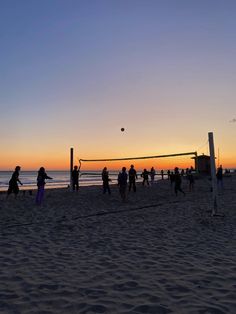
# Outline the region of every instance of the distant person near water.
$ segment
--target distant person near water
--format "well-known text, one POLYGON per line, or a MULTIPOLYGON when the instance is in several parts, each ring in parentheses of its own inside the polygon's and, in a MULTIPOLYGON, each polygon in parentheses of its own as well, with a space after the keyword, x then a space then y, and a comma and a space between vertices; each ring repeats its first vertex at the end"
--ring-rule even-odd
POLYGON ((167 176, 169 177, 167 177, 169 181, 170 179, 170 175, 171 173, 169 169, 167 172, 167 176))
POLYGON ((163 181, 164 179, 164 170, 161 170, 161 177, 163 181))
POLYGON ((156 172, 154 168, 155 167, 151 167, 150 173, 151 181, 151 185, 155 184, 154 183, 154 179, 155 179, 156 172))
POLYGON ((15 195, 15 199, 16 198, 19 192, 18 182, 22 185, 23 185, 21 181, 19 179, 19 173, 21 169, 21 167, 20 166, 16 166, 11 178, 9 182, 9 187, 7 193, 7 197, 12 193, 16 194, 15 195))
POLYGON ((136 185, 137 173, 134 167, 134 165, 131 165, 131 166, 128 173, 129 175, 129 191, 131 191, 131 187, 133 187, 133 191, 136 192, 136 185))
POLYGON ((45 169, 44 167, 41 167, 38 172, 37 180, 38 192, 37 190, 36 200, 36 204, 41 205, 41 204, 43 200, 44 195, 45 181, 47 179, 53 179, 46 174, 45 169))
POLYGON ((175 186, 175 193, 177 197, 178 190, 179 191, 185 195, 185 192, 182 190, 181 185, 182 182, 180 173, 179 172, 179 168, 177 167, 176 166, 174 174, 175 186))
POLYGON ((121 172, 119 173, 118 178, 118 182, 119 190, 123 203, 126 199, 126 195, 127 183, 128 176, 126 171, 126 167, 123 167, 121 172))
POLYGON ((108 191, 109 196, 111 193, 109 183, 109 181, 111 181, 109 178, 109 172, 107 171, 107 167, 104 167, 102 172, 103 188, 103 194, 107 193, 105 192, 108 191))
POLYGON ((72 173, 72 187, 74 192, 75 190, 78 191, 79 187, 79 172, 78 167, 79 166, 75 165, 73 170, 72 173))
POLYGON ((141 175, 141 176, 143 179, 142 185, 144 186, 146 182, 147 185, 149 185, 149 177, 148 179, 149 172, 145 169, 144 169, 141 175))

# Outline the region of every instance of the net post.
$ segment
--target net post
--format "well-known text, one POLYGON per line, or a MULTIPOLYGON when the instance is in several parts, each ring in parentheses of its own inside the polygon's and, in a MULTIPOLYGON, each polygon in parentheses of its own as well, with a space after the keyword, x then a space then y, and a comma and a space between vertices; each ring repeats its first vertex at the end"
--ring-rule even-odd
POLYGON ((70 148, 70 190, 73 191, 73 185, 72 178, 73 164, 73 148, 70 148))
POLYGON ((195 153, 195 171, 197 175, 199 174, 198 163, 198 159, 197 150, 195 153))
POLYGON ((212 216, 216 215, 217 211, 217 192, 216 173, 215 156, 214 145, 213 132, 209 132, 208 134, 209 144, 210 157, 211 173, 212 187, 213 199, 212 216))

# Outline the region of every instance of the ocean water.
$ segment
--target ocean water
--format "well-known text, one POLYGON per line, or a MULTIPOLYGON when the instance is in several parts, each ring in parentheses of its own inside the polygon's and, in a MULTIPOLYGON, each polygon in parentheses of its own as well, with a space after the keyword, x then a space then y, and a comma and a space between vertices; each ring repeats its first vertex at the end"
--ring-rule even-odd
MULTIPOLYGON (((53 180, 46 180, 46 188, 67 187, 70 183, 70 171, 47 171, 47 175, 53 178, 53 180)), ((20 189, 37 189, 37 171, 21 171, 19 178, 23 185, 24 186, 20 186, 20 189)), ((90 174, 89 171, 86 175, 82 174, 80 177, 80 185, 83 186, 94 185, 98 185, 102 184, 100 172, 90 174)), ((9 181, 12 175, 12 171, 0 171, 0 190, 7 190, 9 181)))
MULTIPOLYGON (((54 188, 67 187, 70 183, 70 171, 47 171, 47 175, 53 178, 53 180, 46 180, 46 188, 54 188)), ((81 186, 102 185, 101 171, 88 171, 80 173, 79 181, 79 185, 81 186)), ((37 171, 21 171, 19 178, 23 184, 23 186, 19 186, 21 190, 26 189, 37 189, 37 171)), ((9 181, 12 175, 13 171, 0 171, 0 191, 4 191, 7 190, 9 181)), ((111 184, 117 184, 117 179, 119 171, 109 171, 109 177, 112 181, 111 180, 111 184)), ((141 182, 142 180, 141 176, 141 172, 137 172, 138 176, 137 182, 141 182)), ((160 180, 161 178, 160 172, 156 174, 155 180, 160 180)), ((236 169, 230 169, 231 172, 235 172, 236 169)), ((167 175, 165 173, 164 178, 167 178, 167 175)))
MULTIPOLYGON (((70 183, 70 171, 47 171, 47 175, 53 178, 53 180, 46 180, 46 188, 52 188, 67 187, 70 183)), ((79 185, 81 186, 102 185, 101 171, 88 171, 86 172, 81 172, 79 179, 79 185)), ((24 186, 20 186, 20 190, 27 189, 37 189, 37 171, 21 171, 19 178, 23 185, 24 186)), ((12 175, 13 171, 0 171, 0 191, 7 190, 9 181, 12 175)), ((111 180, 111 184, 117 184, 118 171, 109 171, 109 177, 112 181, 111 180)), ((138 181, 142 181, 139 173, 140 180, 139 178, 138 181)))

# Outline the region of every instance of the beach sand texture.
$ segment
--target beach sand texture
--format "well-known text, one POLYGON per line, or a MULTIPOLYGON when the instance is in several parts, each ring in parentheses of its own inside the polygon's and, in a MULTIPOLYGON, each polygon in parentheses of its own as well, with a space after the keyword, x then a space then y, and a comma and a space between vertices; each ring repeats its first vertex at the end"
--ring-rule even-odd
POLYGON ((171 313, 203 313, 207 314, 236 313, 236 176, 224 179, 224 191, 219 193, 219 209, 226 217, 211 217, 212 195, 210 191, 210 181, 206 179, 196 180, 194 192, 188 192, 187 182, 183 182, 183 188, 186 192, 186 196, 181 195, 175 196, 168 180, 159 181, 152 187, 138 186, 136 194, 131 192, 126 203, 121 202, 117 186, 112 186, 112 195, 103 195, 100 187, 82 187, 78 193, 72 193, 66 189, 46 190, 44 205, 40 206, 34 204, 35 195, 22 195, 16 200, 12 197, 5 201, 5 194, 0 195, 1 228, 0 243, 0 313, 48 313, 152 313, 156 314, 171 313))

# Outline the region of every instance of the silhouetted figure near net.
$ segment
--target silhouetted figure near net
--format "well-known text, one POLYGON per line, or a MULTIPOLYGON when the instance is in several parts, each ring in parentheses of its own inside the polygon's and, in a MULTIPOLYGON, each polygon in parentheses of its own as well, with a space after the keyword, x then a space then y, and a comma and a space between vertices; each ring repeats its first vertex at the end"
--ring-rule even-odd
POLYGON ((182 190, 181 185, 182 181, 181 179, 181 175, 180 175, 178 167, 177 168, 176 166, 174 175, 175 183, 175 193, 177 197, 178 190, 179 191, 185 195, 185 192, 182 190))
POLYGON ((129 175, 129 190, 130 192, 132 187, 133 187, 133 191, 136 192, 136 185, 137 173, 135 169, 134 170, 134 165, 131 165, 131 166, 128 173, 129 175))
POLYGON ((164 170, 161 170, 161 177, 163 181, 164 179, 164 170))
POLYGON ((109 172, 107 171, 107 167, 104 167, 102 172, 103 188, 103 194, 107 193, 105 192, 107 191, 110 196, 111 193, 109 183, 110 179, 109 178, 109 172))
POLYGON ((170 173, 171 173, 169 169, 167 172, 167 177, 169 181, 170 179, 170 173))
POLYGON ((48 179, 53 179, 47 175, 44 167, 41 167, 38 172, 37 180, 38 192, 37 190, 36 200, 36 204, 41 205, 43 200, 44 194, 45 184, 46 184, 45 180, 48 179))
POLYGON ((21 167, 20 166, 16 166, 15 171, 13 173, 11 178, 9 182, 9 187, 7 193, 7 197, 12 193, 16 194, 15 195, 15 199, 16 198, 19 192, 18 182, 22 185, 23 185, 21 181, 19 179, 19 173, 21 169, 21 167))
POLYGON ((119 173, 118 177, 118 181, 119 191, 123 202, 124 201, 126 200, 126 196, 127 182, 128 176, 126 171, 126 167, 123 167, 121 172, 119 173))
POLYGON ((143 179, 142 185, 144 186, 146 182, 147 185, 149 185, 149 176, 148 178, 149 172, 145 169, 144 169, 141 175, 141 176, 143 179))
POLYGON ((156 173, 155 169, 153 168, 155 167, 151 167, 150 173, 151 181, 151 185, 154 185, 154 181, 156 173))
POLYGON ((78 167, 79 166, 75 165, 73 170, 72 173, 72 187, 74 192, 75 190, 78 191, 79 187, 79 172, 78 167))

